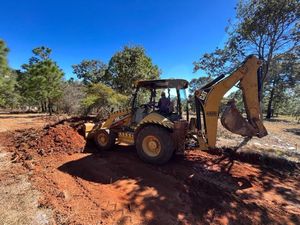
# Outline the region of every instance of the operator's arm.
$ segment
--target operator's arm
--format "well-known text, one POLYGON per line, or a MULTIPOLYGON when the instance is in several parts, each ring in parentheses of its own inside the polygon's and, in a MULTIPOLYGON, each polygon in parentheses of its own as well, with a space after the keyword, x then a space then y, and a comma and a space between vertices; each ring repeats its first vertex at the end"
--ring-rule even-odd
POLYGON ((160 108, 161 106, 161 99, 160 97, 157 107, 160 108))

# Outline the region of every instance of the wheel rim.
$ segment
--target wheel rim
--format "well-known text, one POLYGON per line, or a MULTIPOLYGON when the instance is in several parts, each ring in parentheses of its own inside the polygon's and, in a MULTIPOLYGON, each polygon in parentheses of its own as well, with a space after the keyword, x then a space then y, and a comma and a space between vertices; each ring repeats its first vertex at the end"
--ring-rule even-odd
POLYGON ((154 157, 158 156, 161 151, 161 145, 159 139, 157 137, 150 135, 144 138, 142 143, 143 151, 148 155, 152 157, 154 157))
POLYGON ((108 135, 102 132, 100 133, 99 133, 97 137, 97 142, 100 144, 98 145, 105 146, 107 145, 109 140, 108 139, 108 135))

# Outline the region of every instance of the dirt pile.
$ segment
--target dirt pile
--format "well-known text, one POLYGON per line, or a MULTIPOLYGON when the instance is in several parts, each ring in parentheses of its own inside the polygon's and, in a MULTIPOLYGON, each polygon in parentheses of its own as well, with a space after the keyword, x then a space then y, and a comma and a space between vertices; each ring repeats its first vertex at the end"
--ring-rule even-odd
POLYGON ((14 146, 14 150, 13 161, 17 161, 30 160, 34 157, 39 156, 46 156, 51 154, 60 153, 64 153, 71 154, 75 153, 80 152, 84 149, 86 143, 84 139, 75 129, 68 125, 64 124, 60 124, 55 126, 42 129, 29 129, 17 131, 14 135, 13 140, 14 146))
POLYGON ((73 128, 68 125, 58 125, 58 126, 47 129, 43 136, 40 138, 37 144, 37 148, 41 151, 43 150, 47 153, 56 152, 60 152, 64 151, 68 153, 72 153, 81 152, 83 149, 85 145, 85 141, 83 137, 76 132, 73 128))

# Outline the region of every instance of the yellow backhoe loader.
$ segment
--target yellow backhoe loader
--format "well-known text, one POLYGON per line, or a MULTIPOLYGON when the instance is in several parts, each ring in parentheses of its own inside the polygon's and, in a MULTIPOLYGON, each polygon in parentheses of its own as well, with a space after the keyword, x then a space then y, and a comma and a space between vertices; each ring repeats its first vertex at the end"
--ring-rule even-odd
POLYGON ((243 97, 247 118, 243 118, 235 106, 234 100, 229 101, 224 110, 221 117, 221 123, 225 128, 234 133, 247 137, 251 137, 256 136, 260 138, 266 136, 267 132, 263 124, 262 119, 259 99, 261 62, 254 56, 249 56, 240 67, 235 70, 231 75, 226 76, 222 75, 198 90, 194 94, 196 117, 190 119, 188 103, 185 90, 188 88, 188 81, 181 79, 146 80, 137 82, 136 88, 131 99, 131 107, 111 113, 105 121, 97 124, 89 123, 85 124, 86 139, 94 140, 100 150, 107 150, 112 148, 116 144, 125 143, 129 145, 135 145, 138 154, 141 159, 149 163, 160 164, 166 163, 172 156, 176 152, 184 152, 187 137, 192 135, 197 141, 200 149, 205 150, 215 147, 220 105, 222 99, 226 92, 238 83, 243 93, 243 97))

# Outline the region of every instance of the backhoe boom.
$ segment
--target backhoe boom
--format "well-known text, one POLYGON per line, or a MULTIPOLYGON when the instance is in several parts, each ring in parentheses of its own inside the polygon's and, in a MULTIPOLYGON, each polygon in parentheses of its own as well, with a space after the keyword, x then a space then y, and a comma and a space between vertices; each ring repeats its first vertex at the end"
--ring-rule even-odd
POLYGON ((261 62, 254 56, 249 56, 241 66, 230 75, 226 77, 222 76, 216 79, 195 92, 196 109, 197 117, 197 124, 200 148, 205 149, 215 147, 219 112, 221 101, 226 92, 239 82, 240 82, 240 87, 243 93, 243 98, 247 116, 247 120, 242 117, 236 108, 233 101, 229 102, 222 116, 221 121, 225 128, 231 131, 231 132, 250 137, 254 136, 261 137, 266 136, 267 132, 262 122, 260 105, 258 93, 258 81, 257 72, 261 64, 261 62))

